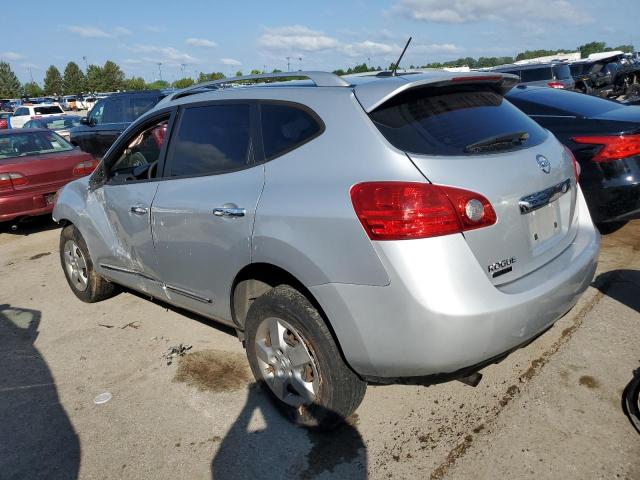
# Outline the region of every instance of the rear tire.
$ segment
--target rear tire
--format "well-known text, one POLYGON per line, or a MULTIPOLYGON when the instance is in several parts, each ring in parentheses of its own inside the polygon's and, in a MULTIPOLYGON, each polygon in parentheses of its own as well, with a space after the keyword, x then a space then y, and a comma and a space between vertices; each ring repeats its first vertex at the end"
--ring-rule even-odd
POLYGON ((59 246, 61 265, 68 283, 73 293, 82 301, 88 303, 98 302, 111 297, 116 294, 116 286, 99 275, 95 270, 85 242, 82 236, 75 226, 71 224, 62 229, 59 246))
POLYGON ((336 427, 357 409, 366 392, 366 383, 347 366, 331 333, 318 311, 304 295, 288 285, 279 285, 255 300, 248 311, 245 327, 247 356, 254 376, 267 392, 279 410, 295 424, 311 428, 328 429, 336 427))

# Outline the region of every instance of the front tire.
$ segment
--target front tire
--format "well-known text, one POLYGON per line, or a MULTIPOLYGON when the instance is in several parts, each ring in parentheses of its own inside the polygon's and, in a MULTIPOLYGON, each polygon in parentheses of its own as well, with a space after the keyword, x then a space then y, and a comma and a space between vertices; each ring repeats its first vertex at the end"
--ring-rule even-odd
POLYGON ((71 224, 65 227, 61 232, 59 249, 62 268, 68 283, 73 293, 83 302, 92 303, 104 300, 113 296, 116 292, 115 285, 99 275, 95 270, 85 242, 82 236, 75 226, 71 224))
POLYGON ((366 389, 366 382, 361 379, 347 366, 331 333, 318 311, 306 297, 289 285, 279 285, 256 299, 249 309, 245 326, 247 356, 254 376, 267 392, 278 408, 295 424, 311 428, 328 429, 335 427, 355 411, 363 399, 366 389))

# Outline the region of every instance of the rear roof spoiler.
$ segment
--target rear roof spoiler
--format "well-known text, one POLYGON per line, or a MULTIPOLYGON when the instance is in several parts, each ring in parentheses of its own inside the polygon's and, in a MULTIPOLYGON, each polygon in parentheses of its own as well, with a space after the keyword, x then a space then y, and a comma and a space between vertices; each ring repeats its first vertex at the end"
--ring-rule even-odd
POLYGON ((365 111, 369 113, 399 94, 411 90, 425 87, 434 88, 453 85, 484 84, 491 86, 502 96, 520 81, 518 76, 514 75, 496 72, 456 72, 434 71, 421 74, 415 74, 404 76, 381 78, 370 77, 370 80, 356 83, 354 87, 355 95, 365 111))

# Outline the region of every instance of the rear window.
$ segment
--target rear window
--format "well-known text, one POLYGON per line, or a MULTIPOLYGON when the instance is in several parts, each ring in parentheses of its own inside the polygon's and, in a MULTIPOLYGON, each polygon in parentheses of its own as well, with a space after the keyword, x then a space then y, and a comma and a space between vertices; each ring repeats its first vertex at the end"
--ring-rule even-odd
POLYGON ((558 114, 562 114, 589 117, 599 115, 621 106, 618 102, 580 93, 550 88, 535 88, 520 92, 517 88, 506 96, 516 105, 522 108, 528 115, 541 115, 548 114, 551 109, 558 114))
POLYGON ((529 147, 541 143, 547 136, 546 131, 498 94, 489 88, 482 88, 467 86, 412 90, 395 97, 370 114, 370 117, 387 140, 397 148, 411 153, 439 155, 469 155, 467 147, 489 139, 520 133, 526 134, 528 138, 518 144, 499 150, 503 151, 529 147))
POLYGON ((145 97, 134 97, 131 99, 131 103, 127 117, 129 121, 133 121, 151 109, 156 104, 158 100, 156 97, 147 96, 145 97))
POLYGON ((43 131, 39 132, 14 133, 9 135, 4 135, 0 136, 0 159, 59 152, 73 150, 72 145, 58 135, 52 132, 43 131))
POLYGON ((555 65, 553 66, 553 70, 555 77, 555 79, 562 80, 570 79, 572 78, 571 71, 569 65, 565 64, 558 64, 560 65, 555 65))
POLYGON ((521 72, 521 82, 529 82, 550 80, 553 79, 553 75, 551 67, 543 67, 539 68, 523 69, 521 72))
POLYGON ((265 158, 269 160, 292 150, 314 138, 321 133, 322 127, 316 119, 309 113, 300 108, 294 106, 281 104, 262 104, 261 109, 261 123, 265 158))
POLYGON ((60 106, 43 106, 41 107, 34 107, 34 113, 37 115, 42 115, 59 114, 64 113, 60 106))

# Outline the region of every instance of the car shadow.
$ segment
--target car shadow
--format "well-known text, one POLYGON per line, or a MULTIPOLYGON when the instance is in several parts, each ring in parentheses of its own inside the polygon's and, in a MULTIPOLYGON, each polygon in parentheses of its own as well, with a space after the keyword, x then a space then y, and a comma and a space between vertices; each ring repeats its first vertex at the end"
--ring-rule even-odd
POLYGON ((640 271, 636 270, 622 269, 605 272, 599 275, 592 284, 592 285, 606 295, 634 310, 640 313, 640 295, 637 293, 640 292, 640 271))
POLYGON ((361 479, 367 478, 367 450, 362 438, 356 427, 357 415, 353 416, 334 430, 327 432, 309 430, 293 425, 276 409, 267 396, 268 392, 263 391, 264 387, 258 384, 252 384, 249 388, 247 400, 240 414, 223 440, 211 464, 212 480, 251 479, 313 479, 319 476, 324 478, 361 479), (267 426, 262 429, 250 426, 256 421, 256 415, 260 415, 267 426))
POLYGON ((40 311, 14 307, 0 303, 0 477, 10 479, 44 478, 51 479, 74 479, 78 477, 80 461, 80 440, 60 402, 54 380, 45 360, 34 346, 41 318, 40 311))
POLYGON ((43 216, 29 217, 18 221, 0 222, 0 234, 5 234, 22 236, 26 236, 37 233, 60 228, 60 225, 55 222, 50 215, 41 215, 43 216))

